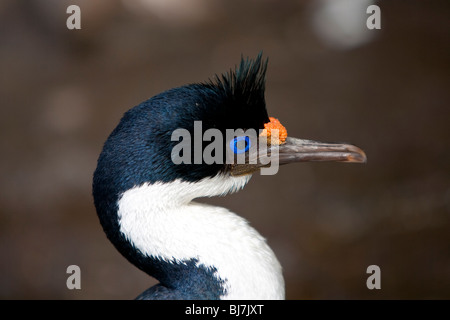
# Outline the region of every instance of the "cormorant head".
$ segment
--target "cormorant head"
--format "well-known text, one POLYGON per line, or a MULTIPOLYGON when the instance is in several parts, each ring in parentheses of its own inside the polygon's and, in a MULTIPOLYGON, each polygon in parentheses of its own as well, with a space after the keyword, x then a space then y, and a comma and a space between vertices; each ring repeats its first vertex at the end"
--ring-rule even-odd
MULTIPOLYGON (((161 252, 142 252, 142 236, 146 231, 141 230, 141 222, 136 215, 148 223, 146 213, 149 208, 161 213, 175 206, 179 207, 198 197, 221 195, 242 188, 253 172, 268 170, 265 174, 275 174, 279 165, 302 161, 326 161, 365 162, 365 156, 362 150, 351 145, 322 143, 288 137, 286 129, 277 119, 268 116, 264 98, 266 63, 259 54, 255 60, 243 59, 235 69, 204 83, 186 85, 163 92, 127 111, 105 143, 99 158, 93 181, 93 196, 99 218, 105 232, 110 240, 123 255, 139 268, 158 279, 165 286, 173 286, 177 279, 172 279, 171 275, 177 273, 185 274, 193 270, 192 279, 203 279, 185 286, 218 284, 211 270, 204 270, 204 276, 188 264, 161 260, 161 252), (132 240, 129 235, 137 232, 132 240), (124 213, 128 219, 124 222, 124 213)), ((220 288, 199 291, 223 293, 220 288)))
POLYGON ((133 187, 148 183, 167 183, 177 180, 188 182, 195 182, 220 175, 231 176, 245 176, 272 166, 301 161, 328 161, 365 162, 365 154, 358 148, 350 145, 323 143, 287 137, 287 131, 277 119, 269 117, 267 112, 264 96, 267 62, 260 53, 254 60, 242 58, 240 63, 235 69, 204 83, 192 84, 168 90, 153 97, 126 112, 119 124, 108 138, 98 161, 98 166, 94 176, 94 198, 106 198, 112 194, 116 197, 121 193, 133 187))

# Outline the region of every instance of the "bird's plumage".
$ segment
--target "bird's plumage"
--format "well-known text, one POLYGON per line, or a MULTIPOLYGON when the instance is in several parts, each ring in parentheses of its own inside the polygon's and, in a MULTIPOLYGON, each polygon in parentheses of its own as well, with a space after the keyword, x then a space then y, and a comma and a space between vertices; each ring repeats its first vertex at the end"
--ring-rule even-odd
MULTIPOLYGON (((171 133, 180 127, 194 134, 194 121, 202 121, 203 132, 211 128, 217 129, 224 133, 226 129, 262 129, 268 120, 264 96, 265 75, 267 64, 260 54, 255 60, 243 59, 236 69, 206 82, 188 85, 163 92, 129 110, 105 142, 93 179, 93 197, 100 221, 109 239, 128 260, 139 268, 160 281, 159 285, 146 291, 140 298, 174 299, 200 299, 276 297, 275 290, 284 292, 279 264, 262 237, 243 219, 225 209, 197 204, 190 201, 202 196, 214 196, 236 191, 244 186, 250 176, 238 178, 230 176, 227 164, 174 164, 171 160, 171 151, 177 142, 171 141, 171 133), (252 283, 257 268, 246 272, 238 268, 252 268, 252 259, 267 260, 261 264, 271 272, 276 271, 274 288, 268 291, 252 283), (236 289, 237 285, 230 287, 230 281, 242 281, 244 288, 236 289), (242 246, 243 237, 250 240, 251 247, 242 246), (244 295, 245 287, 256 293, 244 295), (238 255, 232 253, 239 249, 245 249, 238 255), (219 242, 213 238, 220 235, 219 242), (266 264, 275 265, 268 268, 266 264), (263 258, 256 257, 262 254, 263 258)), ((262 281, 266 281, 265 272, 261 267, 262 281)))
MULTIPOLYGON (((259 54, 255 60, 243 59, 237 68, 204 83, 192 84, 168 90, 153 97, 126 112, 103 146, 93 178, 93 196, 100 222, 108 238, 123 256, 140 269, 158 280, 159 284, 145 291, 138 299, 284 299, 284 282, 279 262, 263 237, 244 219, 226 209, 194 202, 195 198, 217 196, 241 190, 249 180, 252 174, 268 164, 261 161, 267 158, 261 151, 259 142, 279 157, 271 159, 277 165, 303 161, 366 162, 366 156, 362 150, 352 145, 324 143, 288 137, 285 128, 274 118, 269 119, 264 98, 265 77, 267 62, 259 54), (197 121, 201 121, 201 135, 214 128, 225 136, 228 129, 257 130, 268 127, 257 136, 258 147, 245 152, 246 160, 256 157, 257 163, 228 163, 224 151, 221 161, 210 163, 203 159, 176 164, 171 156, 178 142, 171 137, 176 130, 182 129, 195 137, 197 121), (278 128, 282 129, 282 139, 269 143, 265 138, 278 128)), ((221 147, 225 150, 234 146, 223 138, 221 147)), ((209 143, 200 139, 200 154, 209 143)), ((195 145, 186 153, 195 158, 195 145)))

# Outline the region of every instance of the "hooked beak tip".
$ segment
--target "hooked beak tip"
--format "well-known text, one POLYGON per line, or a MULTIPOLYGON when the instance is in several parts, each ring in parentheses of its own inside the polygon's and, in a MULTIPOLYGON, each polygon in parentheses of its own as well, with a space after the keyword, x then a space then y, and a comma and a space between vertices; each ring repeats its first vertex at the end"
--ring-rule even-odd
POLYGON ((348 148, 350 152, 347 157, 347 160, 344 162, 355 163, 367 163, 367 157, 364 151, 361 149, 357 147, 352 145, 348 145, 348 148))

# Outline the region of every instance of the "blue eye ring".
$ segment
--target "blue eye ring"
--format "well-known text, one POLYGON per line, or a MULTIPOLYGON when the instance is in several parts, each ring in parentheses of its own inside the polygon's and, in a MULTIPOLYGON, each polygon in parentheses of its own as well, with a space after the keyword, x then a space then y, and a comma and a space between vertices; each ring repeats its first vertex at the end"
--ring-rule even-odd
POLYGON ((247 136, 239 136, 230 141, 230 149, 236 154, 241 154, 246 152, 250 149, 251 143, 251 141, 249 137, 247 136), (245 141, 245 148, 243 149, 238 148, 238 147, 237 143, 241 141, 245 141))

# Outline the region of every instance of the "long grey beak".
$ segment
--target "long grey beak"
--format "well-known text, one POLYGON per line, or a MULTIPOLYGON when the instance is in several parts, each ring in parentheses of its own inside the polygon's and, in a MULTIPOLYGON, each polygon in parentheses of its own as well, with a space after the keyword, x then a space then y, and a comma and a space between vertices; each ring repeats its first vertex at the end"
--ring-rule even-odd
POLYGON ((261 149, 255 148, 247 154, 245 163, 239 164, 234 164, 230 166, 230 171, 233 176, 239 176, 253 173, 265 167, 281 165, 298 162, 325 161, 359 163, 365 163, 367 158, 363 150, 353 145, 341 143, 326 143, 308 140, 287 137, 285 143, 278 146, 269 146, 265 152, 261 152, 261 149))
POLYGON ((366 163, 367 158, 363 150, 353 145, 340 143, 326 143, 308 140, 287 137, 286 142, 279 146, 278 153, 279 151, 279 164, 282 165, 296 162, 323 161, 349 162, 352 163, 366 163))

